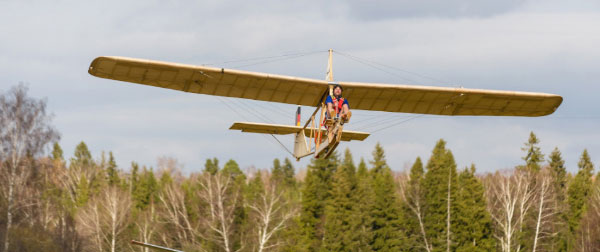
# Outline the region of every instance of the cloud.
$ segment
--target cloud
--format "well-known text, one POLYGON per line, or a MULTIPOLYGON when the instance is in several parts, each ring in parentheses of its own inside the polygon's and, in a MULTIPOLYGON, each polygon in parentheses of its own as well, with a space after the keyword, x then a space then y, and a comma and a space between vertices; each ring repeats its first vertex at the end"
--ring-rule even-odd
POLYGON ((460 0, 445 1, 435 0, 409 1, 411 0, 381 1, 352 0, 348 2, 349 15, 354 16, 366 20, 376 20, 394 18, 419 18, 426 17, 447 18, 470 17, 482 18, 502 14, 516 9, 526 2, 523 0, 507 0, 503 1, 485 0, 476 1, 460 0))
MULTIPOLYGON (((179 159, 189 171, 201 169, 205 158, 216 156, 223 160, 234 158, 244 167, 268 168, 274 158, 289 155, 272 137, 228 131, 228 127, 236 120, 265 121, 261 114, 278 123, 292 123, 295 106, 209 97, 95 78, 86 73, 92 58, 102 55, 117 55, 195 64, 202 64, 299 52, 323 51, 303 57, 249 66, 245 63, 228 63, 221 66, 313 78, 324 78, 328 48, 395 67, 383 72, 339 54, 334 55, 334 78, 341 80, 532 91, 562 94, 565 100, 555 115, 543 118, 454 118, 424 117, 375 133, 364 142, 344 143, 341 148, 349 147, 358 161, 361 156, 368 159, 375 143, 380 141, 386 149, 390 165, 399 169, 418 156, 426 159, 438 138, 446 138, 461 167, 474 162, 482 172, 508 168, 520 163, 520 148, 531 130, 539 134, 544 152, 549 153, 556 145, 562 150, 569 169, 575 170, 577 160, 584 147, 593 155, 600 152, 599 138, 596 127, 600 118, 596 109, 600 105, 597 100, 600 58, 600 33, 597 28, 600 20, 598 5, 579 1, 385 1, 376 3, 363 1, 291 2, 262 0, 258 1, 26 1, 0 1, 0 90, 5 90, 21 81, 29 82, 32 96, 48 98, 49 108, 56 114, 55 123, 62 134, 65 153, 71 153, 78 141, 85 140, 93 151, 114 151, 120 166, 127 167, 132 160, 152 166, 158 156, 169 155, 179 159), (239 111, 231 111, 223 102, 230 104, 239 111)), ((408 116, 363 111, 356 114, 355 121, 376 118, 408 116)), ((280 140, 291 148, 291 137, 283 136, 280 140)), ((348 124, 349 129, 357 129, 370 123, 361 124, 348 124)), ((305 159, 296 166, 307 165, 305 159)), ((304 116, 311 110, 305 107, 304 116)))

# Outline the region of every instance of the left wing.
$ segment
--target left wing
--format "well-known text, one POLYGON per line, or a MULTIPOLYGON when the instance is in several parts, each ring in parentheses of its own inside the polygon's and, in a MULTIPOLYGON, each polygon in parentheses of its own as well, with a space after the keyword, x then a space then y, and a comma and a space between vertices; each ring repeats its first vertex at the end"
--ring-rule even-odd
MULTIPOLYGON (((323 80, 319 80, 262 73, 162 62, 120 57, 98 57, 91 64, 88 71, 93 76, 201 94, 232 97, 317 107, 330 84, 323 80)), ((489 116, 542 116, 551 114, 562 104, 562 97, 554 94, 508 91, 404 85, 399 85, 347 82, 338 82, 344 87, 344 96, 348 99, 351 109, 440 115, 489 116)))
POLYGON ((300 105, 311 106, 317 106, 328 87, 327 82, 311 79, 226 69, 138 59, 121 57, 97 57, 91 64, 88 71, 93 76, 135 83, 176 90, 201 94, 251 99, 256 100, 300 105))

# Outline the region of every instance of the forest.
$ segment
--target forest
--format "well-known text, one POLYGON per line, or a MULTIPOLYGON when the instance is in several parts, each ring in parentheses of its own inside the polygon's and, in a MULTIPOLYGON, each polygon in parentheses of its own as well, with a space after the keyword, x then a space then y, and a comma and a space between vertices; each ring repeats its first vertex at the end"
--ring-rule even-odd
POLYGON ((182 172, 180 163, 173 157, 158 157, 156 167, 139 166, 134 160, 128 167, 118 167, 111 151, 93 157, 85 142, 81 142, 72 154, 63 152, 59 144, 60 134, 54 127, 45 100, 29 97, 27 87, 18 85, 0 94, 0 251, 150 251, 130 244, 134 240, 189 251, 500 251, 600 251, 600 183, 587 150, 582 150, 576 173, 568 173, 559 148, 549 153, 541 153, 539 140, 533 131, 521 147, 523 163, 513 169, 488 173, 477 173, 476 166, 458 167, 444 139, 438 141, 428 157, 417 157, 409 170, 389 166, 386 161, 394 153, 386 153, 380 143, 373 147, 372 156, 356 160, 348 148, 325 159, 313 159, 307 167, 294 167, 289 159, 274 159, 272 166, 245 172, 235 160, 207 159, 205 165, 188 174, 182 172))

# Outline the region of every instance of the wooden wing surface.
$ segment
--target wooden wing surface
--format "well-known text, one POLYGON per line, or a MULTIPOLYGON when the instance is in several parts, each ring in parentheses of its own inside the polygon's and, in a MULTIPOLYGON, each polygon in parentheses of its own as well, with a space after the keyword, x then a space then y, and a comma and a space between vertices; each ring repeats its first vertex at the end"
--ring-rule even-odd
MULTIPOLYGON (((297 133, 301 131, 304 127, 289 125, 273 124, 269 124, 249 122, 235 122, 230 128, 230 130, 240 130, 243 132, 255 133, 272 134, 284 135, 297 133)), ((370 134, 365 132, 351 131, 343 130, 341 140, 346 141, 357 140, 362 141, 367 138, 370 134)), ((306 136, 310 136, 311 132, 311 128, 305 128, 304 130, 306 136)), ((322 134, 326 134, 326 130, 321 128, 322 134)))
MULTIPOLYGON (((201 94, 231 97, 309 106, 317 106, 327 91, 330 84, 323 80, 319 80, 262 73, 172 63, 121 57, 98 57, 91 63, 88 72, 93 75, 99 77, 201 94)), ((543 116, 553 113, 562 102, 562 97, 554 94, 457 88, 348 82, 339 82, 344 88, 344 97, 348 99, 351 109, 422 114, 477 116, 543 116)))

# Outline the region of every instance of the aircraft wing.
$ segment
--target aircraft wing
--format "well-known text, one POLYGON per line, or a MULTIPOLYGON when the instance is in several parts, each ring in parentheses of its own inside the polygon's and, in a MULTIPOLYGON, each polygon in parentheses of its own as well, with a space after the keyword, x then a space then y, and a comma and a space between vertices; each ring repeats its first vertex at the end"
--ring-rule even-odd
MULTIPOLYGON (((201 94, 231 97, 309 106, 317 106, 326 92, 329 85, 328 81, 296 77, 201 66, 189 65, 121 57, 97 57, 91 64, 88 71, 93 76, 201 94)), ((348 99, 351 109, 422 114, 475 116, 542 116, 551 114, 562 104, 562 97, 555 94, 458 88, 349 82, 337 82, 344 87, 344 97, 348 99)))
MULTIPOLYGON (((230 130, 240 130, 243 132, 255 133, 272 134, 284 135, 298 133, 303 129, 303 127, 290 125, 272 124, 259 123, 249 122, 235 122, 230 128, 230 130)), ((367 138, 370 134, 365 132, 351 131, 343 130, 341 141, 348 141, 357 140, 362 141, 367 138)), ((311 132, 311 128, 305 128, 304 130, 306 136, 310 136, 311 132)), ((322 128, 321 130, 323 135, 327 134, 326 130, 322 128)), ((317 130, 315 130, 315 135, 317 130)))

